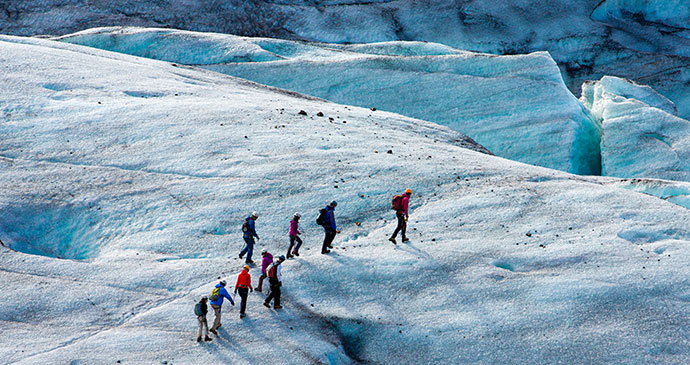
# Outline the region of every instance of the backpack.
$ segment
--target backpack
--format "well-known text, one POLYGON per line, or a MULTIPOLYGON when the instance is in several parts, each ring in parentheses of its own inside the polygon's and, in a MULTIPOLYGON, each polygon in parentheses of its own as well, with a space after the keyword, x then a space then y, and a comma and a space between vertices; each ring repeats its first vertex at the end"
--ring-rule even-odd
POLYGON ((203 314, 201 310, 201 303, 197 303, 195 306, 194 311, 195 315, 199 316, 203 316, 203 314))
POLYGON ((319 215, 316 220, 316 222, 317 224, 322 226, 327 224, 327 210, 324 208, 319 210, 319 215))
POLYGON ((267 275, 269 279, 276 279, 277 281, 277 266, 279 265, 274 264, 273 263, 269 269, 268 268, 267 275))
POLYGON ((213 289, 209 297, 209 298, 211 301, 215 301, 219 299, 220 297, 220 287, 217 287, 213 289))
POLYGON ((402 204, 402 196, 400 195, 395 195, 392 200, 392 207, 390 207, 394 210, 399 210, 403 209, 402 204))
POLYGON ((249 221, 245 220, 242 225, 242 229, 241 227, 243 233, 245 233, 249 231, 248 222, 249 221))

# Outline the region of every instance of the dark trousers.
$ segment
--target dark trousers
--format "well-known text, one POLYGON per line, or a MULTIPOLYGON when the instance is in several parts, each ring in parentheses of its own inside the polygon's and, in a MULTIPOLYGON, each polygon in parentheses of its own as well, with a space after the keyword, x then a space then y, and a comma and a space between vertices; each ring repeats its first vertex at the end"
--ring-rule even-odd
POLYGON ((298 253, 299 249, 302 245, 302 241, 300 237, 296 235, 291 235, 289 236, 290 240, 290 245, 287 252, 287 255, 292 255, 290 254, 298 253), (294 247, 294 252, 293 249, 293 245, 294 247), (295 242, 297 243, 295 246, 295 242))
POLYGON ((322 248, 322 252, 325 252, 332 243, 336 235, 336 231, 334 230, 330 227, 324 227, 325 231, 325 235, 323 244, 322 248))
POLYGON ((396 213, 396 215, 398 222, 397 226, 392 236, 392 238, 396 238, 397 234, 401 231, 403 240, 406 238, 406 223, 405 219, 404 214, 401 210, 400 211, 396 213))
POLYGON ((268 296, 265 301, 265 303, 270 304, 270 303, 273 298, 274 302, 274 306, 280 306, 281 288, 281 283, 276 281, 271 280, 270 283, 270 288, 271 290, 268 296))
POLYGON ((238 294, 240 295, 241 299, 240 312, 241 314, 245 313, 246 306, 249 288, 238 288, 238 294))
POLYGON ((245 243, 245 245, 243 249, 240 253, 241 257, 242 256, 246 255, 247 253, 246 262, 250 262, 252 257, 253 251, 253 247, 255 243, 254 239, 251 235, 250 237, 244 237, 245 243))

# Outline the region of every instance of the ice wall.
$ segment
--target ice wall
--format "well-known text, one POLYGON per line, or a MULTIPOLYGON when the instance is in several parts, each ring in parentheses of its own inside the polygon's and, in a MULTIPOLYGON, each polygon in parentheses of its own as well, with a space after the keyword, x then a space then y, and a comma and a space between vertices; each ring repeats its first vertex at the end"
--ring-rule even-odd
POLYGON ((603 131, 601 141, 602 163, 602 173, 606 175, 630 178, 656 178, 686 181, 690 181, 690 121, 677 117, 675 106, 668 100, 647 86, 639 85, 627 80, 607 76, 596 82, 587 83, 583 86, 582 101, 602 125, 603 131))
POLYGON ((467 52, 438 44, 419 42, 391 42, 360 45, 335 45, 152 29, 121 28, 92 29, 60 39, 67 42, 174 62, 194 64, 208 69, 266 84, 324 98, 335 102, 390 111, 446 125, 471 137, 499 156, 523 162, 580 174, 600 174, 598 126, 564 84, 558 67, 548 53, 540 52, 527 55, 501 56, 467 52))

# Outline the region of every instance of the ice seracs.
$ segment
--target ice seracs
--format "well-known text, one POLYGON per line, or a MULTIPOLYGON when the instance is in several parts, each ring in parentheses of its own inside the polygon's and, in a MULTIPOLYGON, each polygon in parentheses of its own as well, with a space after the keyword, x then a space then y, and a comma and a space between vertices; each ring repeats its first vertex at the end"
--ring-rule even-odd
POLYGON ((539 52, 527 55, 499 56, 463 51, 439 44, 416 42, 390 42, 370 44, 345 45, 299 42, 262 38, 251 38, 170 30, 131 28, 99 28, 61 37, 62 41, 145 57, 192 65, 270 85, 324 98, 338 103, 377 108, 445 125, 471 137, 497 155, 514 160, 584 175, 599 175, 599 127, 565 86, 558 67, 547 52, 539 52))
POLYGON ((601 148, 602 158, 602 174, 612 176, 631 178, 655 178, 685 181, 690 181, 690 121, 675 116, 677 112, 674 104, 650 88, 624 79, 606 76, 599 81, 584 84, 581 100, 589 108, 602 126, 601 148))

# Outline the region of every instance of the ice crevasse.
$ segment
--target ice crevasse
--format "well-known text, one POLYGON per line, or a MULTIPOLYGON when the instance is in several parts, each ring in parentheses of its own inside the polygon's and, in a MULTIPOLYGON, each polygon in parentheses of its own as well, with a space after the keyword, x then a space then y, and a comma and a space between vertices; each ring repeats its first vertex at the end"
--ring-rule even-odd
POLYGON ((581 100, 592 111, 592 115, 601 123, 602 129, 601 145, 602 161, 602 174, 612 176, 628 178, 654 178, 685 181, 690 181, 690 121, 677 117, 675 105, 667 99, 650 88, 621 78, 605 76, 601 80, 584 84, 581 100))

